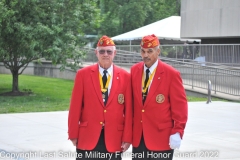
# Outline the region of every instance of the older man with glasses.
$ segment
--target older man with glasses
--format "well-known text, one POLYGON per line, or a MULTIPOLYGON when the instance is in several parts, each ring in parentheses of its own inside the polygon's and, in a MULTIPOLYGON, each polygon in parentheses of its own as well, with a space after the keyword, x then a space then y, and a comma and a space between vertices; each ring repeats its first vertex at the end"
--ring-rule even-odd
POLYGON ((132 97, 130 77, 129 73, 113 64, 113 60, 116 53, 116 48, 112 39, 106 36, 102 36, 97 45, 95 52, 98 59, 98 63, 79 70, 76 76, 71 99, 68 121, 68 130, 69 138, 76 147, 77 155, 76 159, 107 159, 105 160, 114 159, 120 160, 122 155, 118 153, 126 151, 129 147, 132 140, 132 97))

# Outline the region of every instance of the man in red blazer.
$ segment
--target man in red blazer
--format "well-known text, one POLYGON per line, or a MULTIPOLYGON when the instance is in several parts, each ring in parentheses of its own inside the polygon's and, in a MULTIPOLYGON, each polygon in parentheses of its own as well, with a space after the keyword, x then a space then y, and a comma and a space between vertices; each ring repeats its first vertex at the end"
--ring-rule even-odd
POLYGON ((134 110, 133 127, 133 159, 151 159, 168 160, 173 158, 173 149, 180 148, 181 139, 183 136, 185 126, 187 121, 188 111, 187 101, 185 92, 179 72, 169 65, 168 65, 157 58, 160 54, 159 41, 155 35, 144 36, 141 42, 141 54, 143 61, 132 66, 131 71, 131 79, 132 85, 134 110))
POLYGON ((77 149, 77 159, 112 159, 121 159, 119 152, 123 152, 127 150, 132 140, 132 102, 131 79, 129 73, 113 64, 113 60, 116 53, 115 43, 108 36, 103 36, 98 43, 95 51, 98 59, 98 63, 81 69, 77 72, 71 98, 68 121, 68 132, 69 138, 77 149))

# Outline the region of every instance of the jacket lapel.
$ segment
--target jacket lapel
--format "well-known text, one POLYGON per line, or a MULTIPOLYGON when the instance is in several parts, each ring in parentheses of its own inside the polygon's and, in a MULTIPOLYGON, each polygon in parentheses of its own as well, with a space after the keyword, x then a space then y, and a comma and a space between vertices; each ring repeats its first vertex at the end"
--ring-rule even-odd
POLYGON ((163 73, 164 71, 162 65, 162 63, 159 59, 158 61, 158 65, 153 79, 152 83, 150 87, 150 89, 147 96, 146 100, 144 104, 144 106, 148 106, 147 105, 151 98, 156 98, 154 97, 153 97, 155 92, 159 86, 162 81, 163 77, 163 73))
POLYGON ((103 107, 104 107, 104 105, 101 92, 100 87, 101 89, 99 79, 99 71, 98 64, 97 64, 92 67, 92 71, 91 76, 93 85, 97 96, 99 100, 103 107))
POLYGON ((120 75, 120 71, 114 64, 113 67, 113 71, 112 84, 110 93, 108 99, 106 106, 107 108, 108 106, 111 102, 113 98, 115 93, 116 93, 117 90, 119 85, 120 75))
POLYGON ((137 94, 137 98, 139 102, 139 104, 142 104, 143 106, 142 99, 142 84, 143 68, 144 64, 142 61, 141 65, 138 66, 138 69, 135 76, 134 77, 135 88, 133 89, 135 89, 137 94))

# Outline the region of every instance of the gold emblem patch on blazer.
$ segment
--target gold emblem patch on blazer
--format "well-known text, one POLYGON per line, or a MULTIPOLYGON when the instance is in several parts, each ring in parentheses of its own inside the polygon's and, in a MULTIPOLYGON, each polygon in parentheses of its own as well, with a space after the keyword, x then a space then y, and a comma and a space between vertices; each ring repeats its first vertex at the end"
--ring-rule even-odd
POLYGON ((165 99, 164 95, 162 94, 158 94, 156 97, 156 102, 159 103, 163 103, 165 99))
POLYGON ((123 104, 124 102, 124 95, 123 94, 119 94, 118 97, 118 103, 123 104))

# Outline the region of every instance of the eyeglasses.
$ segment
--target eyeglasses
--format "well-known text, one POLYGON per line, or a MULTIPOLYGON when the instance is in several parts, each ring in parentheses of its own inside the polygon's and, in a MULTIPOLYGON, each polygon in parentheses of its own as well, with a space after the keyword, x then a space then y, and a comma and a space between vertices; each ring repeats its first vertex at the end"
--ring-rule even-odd
POLYGON ((103 53, 104 55, 106 51, 108 55, 112 55, 113 53, 113 51, 111 50, 98 50, 99 54, 103 55, 103 53))

